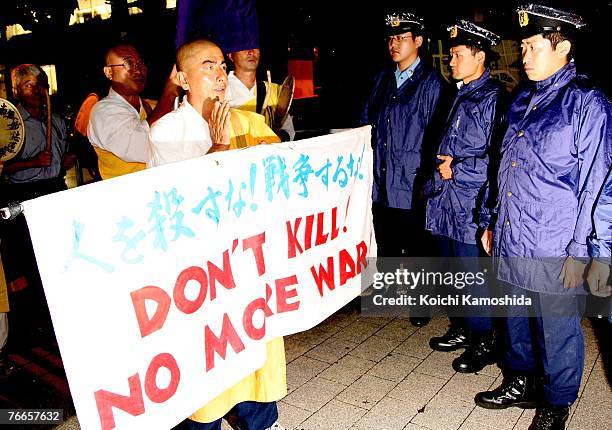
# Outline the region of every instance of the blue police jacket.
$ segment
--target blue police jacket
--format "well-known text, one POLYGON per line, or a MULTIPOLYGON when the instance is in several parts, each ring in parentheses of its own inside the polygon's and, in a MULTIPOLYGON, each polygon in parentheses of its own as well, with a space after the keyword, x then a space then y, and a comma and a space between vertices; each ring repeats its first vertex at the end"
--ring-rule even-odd
POLYGON ((415 179, 420 169, 422 147, 426 130, 433 116, 444 85, 436 72, 420 61, 414 72, 398 89, 393 68, 388 68, 380 72, 376 77, 373 89, 367 102, 362 117, 362 124, 372 124, 372 144, 374 152, 374 168, 373 201, 392 208, 411 209, 413 205, 413 191, 415 179))
POLYGON ((610 264, 612 243, 612 172, 610 168, 612 155, 612 151, 608 158, 608 174, 603 187, 597 201, 593 214, 593 232, 589 240, 589 253, 591 257, 601 259, 610 264))
POLYGON ((451 166, 454 175, 448 180, 442 180, 436 171, 428 186, 428 193, 432 196, 427 200, 426 228, 436 235, 442 235, 464 243, 477 244, 478 212, 487 180, 489 158, 488 153, 494 128, 499 124, 498 102, 504 91, 501 83, 490 76, 488 68, 480 78, 460 87, 453 103, 437 153, 454 157, 451 166))
POLYGON ((498 259, 498 279, 534 291, 558 294, 572 294, 579 291, 566 290, 558 278, 564 260, 569 256, 579 259, 588 259, 587 241, 592 231, 591 217, 594 204, 607 174, 606 147, 610 145, 612 122, 610 104, 603 92, 592 86, 584 76, 577 76, 574 63, 570 62, 546 80, 534 83, 518 92, 508 111, 508 127, 501 146, 502 155, 498 177, 497 219, 494 231, 493 253, 498 259))

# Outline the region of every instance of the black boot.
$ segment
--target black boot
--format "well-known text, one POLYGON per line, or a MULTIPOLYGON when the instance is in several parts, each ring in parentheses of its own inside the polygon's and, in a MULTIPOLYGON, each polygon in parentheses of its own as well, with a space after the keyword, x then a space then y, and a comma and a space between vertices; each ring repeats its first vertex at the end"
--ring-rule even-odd
POLYGON ((488 365, 495 363, 496 359, 494 349, 494 341, 492 333, 481 333, 472 336, 471 343, 461 355, 453 361, 452 366, 456 372, 465 373, 473 373, 478 372, 488 365))
POLYGON ((535 378, 532 376, 512 376, 503 380, 501 386, 491 391, 481 392, 475 396, 475 402, 478 406, 489 409, 505 409, 513 406, 528 409, 532 409, 536 407, 535 378))
POLYGON ((439 337, 434 337, 430 339, 429 344, 432 349, 438 351, 453 351, 469 346, 469 334, 466 328, 453 324, 451 324, 447 332, 443 335, 439 337))
POLYGON ((536 410, 536 414, 529 430, 565 430, 565 423, 569 416, 570 407, 543 407, 536 410))

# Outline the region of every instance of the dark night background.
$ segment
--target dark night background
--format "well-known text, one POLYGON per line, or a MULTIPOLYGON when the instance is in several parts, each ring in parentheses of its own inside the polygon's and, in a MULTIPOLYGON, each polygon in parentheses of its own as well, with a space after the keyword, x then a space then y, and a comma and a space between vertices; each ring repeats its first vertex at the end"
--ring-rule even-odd
MULTIPOLYGON (((288 58, 314 59, 315 84, 319 98, 296 101, 294 108, 297 129, 323 129, 355 126, 375 72, 389 61, 383 31, 383 19, 386 11, 395 7, 410 8, 424 15, 431 40, 443 39, 445 26, 458 18, 477 20, 506 39, 512 39, 516 21, 515 7, 524 2, 475 0, 450 2, 440 1, 390 1, 362 2, 339 0, 282 1, 258 0, 257 7, 260 23, 262 61, 260 71, 270 68, 274 81, 281 82, 286 74, 288 58)), ((7 42, 5 38, 0 39, 0 64, 8 68, 21 63, 55 64, 59 90, 54 103, 65 112, 76 110, 89 91, 98 90, 105 94, 107 85, 102 78, 103 52, 119 40, 131 41, 137 46, 150 66, 146 96, 156 98, 173 62, 176 9, 165 9, 165 0, 141 0, 142 14, 121 16, 117 12, 107 20, 93 20, 69 27, 59 11, 48 23, 29 23, 33 33, 14 37, 7 42)), ((577 42, 576 61, 580 71, 588 74, 610 94, 610 85, 607 55, 612 20, 612 0, 567 0, 547 3, 555 6, 564 7, 583 15, 589 25, 577 42)), ((71 10, 77 0, 3 0, 0 9, 0 31, 8 24, 24 21, 23 10, 51 4, 58 10, 71 10)), ((110 3, 120 3, 126 0, 114 0, 110 3)))

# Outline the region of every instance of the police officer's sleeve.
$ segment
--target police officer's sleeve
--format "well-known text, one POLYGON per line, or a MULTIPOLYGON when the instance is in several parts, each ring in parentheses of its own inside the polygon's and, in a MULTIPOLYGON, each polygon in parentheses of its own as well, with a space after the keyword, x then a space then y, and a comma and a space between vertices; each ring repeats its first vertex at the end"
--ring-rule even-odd
POLYGON ((478 228, 493 230, 496 221, 499 208, 499 203, 495 197, 492 188, 491 180, 488 180, 484 187, 483 196, 478 215, 478 228))
POLYGON ((481 106, 481 110, 476 120, 478 127, 472 127, 468 130, 462 130, 461 132, 469 137, 470 146, 466 147, 461 154, 457 154, 452 164, 453 176, 453 181, 461 187, 480 188, 487 181, 488 159, 488 153, 491 142, 492 132, 496 119, 497 94, 492 94, 486 99, 486 103, 481 106))
POLYGON ((501 154, 501 146, 504 134, 507 127, 507 118, 506 114, 509 100, 507 93, 502 89, 497 95, 495 102, 495 112, 493 128, 490 133, 490 141, 488 153, 487 180, 483 188, 482 197, 480 203, 478 219, 479 228, 493 230, 499 210, 498 187, 497 179, 501 154))
POLYGON ((575 147, 577 152, 579 173, 578 206, 578 216, 573 237, 566 249, 567 253, 575 258, 585 259, 589 257, 587 239, 592 234, 592 215, 593 207, 607 175, 609 168, 605 154, 610 152, 608 148, 612 141, 612 126, 611 107, 609 102, 604 95, 596 91, 591 97, 585 97, 579 116, 572 118, 577 129, 575 133, 576 139, 575 147))
POLYGON ((597 201, 593 214, 593 232, 588 241, 589 250, 589 254, 592 258, 603 259, 609 264, 610 263, 612 243, 612 174, 610 168, 610 158, 608 158, 608 175, 597 201))
POLYGON ((424 102, 420 107, 422 108, 422 117, 425 125, 427 123, 428 132, 431 132, 433 127, 438 127, 443 119, 442 113, 438 109, 441 98, 444 92, 444 87, 441 79, 437 77, 434 73, 430 79, 430 80, 427 90, 426 90, 423 98, 424 102))

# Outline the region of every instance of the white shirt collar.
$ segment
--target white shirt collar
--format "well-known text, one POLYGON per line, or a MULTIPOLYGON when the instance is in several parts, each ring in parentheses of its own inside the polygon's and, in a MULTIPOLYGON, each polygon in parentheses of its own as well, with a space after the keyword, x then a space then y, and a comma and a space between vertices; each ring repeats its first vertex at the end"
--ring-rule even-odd
POLYGON ((187 96, 185 96, 181 104, 178 109, 184 111, 185 114, 190 116, 194 118, 192 119, 196 121, 198 120, 202 123, 208 128, 208 125, 206 121, 198 112, 188 101, 187 96))
POLYGON ((237 77, 235 76, 234 71, 230 71, 228 75, 228 87, 226 93, 226 100, 228 100, 231 108, 239 107, 245 104, 256 97, 256 89, 257 85, 253 85, 251 89, 247 88, 245 84, 237 77))
POLYGON ((108 94, 108 99, 123 103, 130 107, 139 115, 140 115, 140 111, 144 110, 143 106, 142 99, 143 98, 139 97, 140 106, 140 110, 138 111, 122 96, 118 93, 111 87, 108 94))

